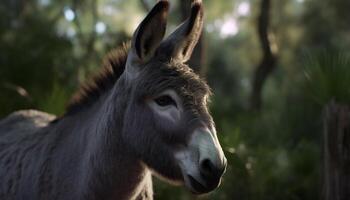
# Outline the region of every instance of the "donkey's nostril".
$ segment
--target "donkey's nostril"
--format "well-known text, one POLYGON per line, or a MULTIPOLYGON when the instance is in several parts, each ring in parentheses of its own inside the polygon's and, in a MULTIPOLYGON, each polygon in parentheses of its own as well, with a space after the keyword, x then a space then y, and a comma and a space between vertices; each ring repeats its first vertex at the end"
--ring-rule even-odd
POLYGON ((203 176, 208 177, 216 177, 217 175, 217 170, 214 164, 208 159, 205 159, 200 162, 200 171, 203 176))

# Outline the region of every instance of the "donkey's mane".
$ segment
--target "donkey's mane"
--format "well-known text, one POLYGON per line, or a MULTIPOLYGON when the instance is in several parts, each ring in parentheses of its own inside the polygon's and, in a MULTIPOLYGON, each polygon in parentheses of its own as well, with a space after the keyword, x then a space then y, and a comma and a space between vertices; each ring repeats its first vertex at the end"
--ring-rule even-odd
POLYGON ((115 83, 119 78, 124 71, 128 53, 130 47, 130 43, 124 43, 122 46, 109 52, 103 61, 102 68, 97 74, 88 79, 88 80, 85 84, 81 85, 79 90, 74 94, 67 107, 66 114, 74 113, 79 111, 83 108, 92 104, 97 101, 98 98, 107 91, 112 88, 115 83))

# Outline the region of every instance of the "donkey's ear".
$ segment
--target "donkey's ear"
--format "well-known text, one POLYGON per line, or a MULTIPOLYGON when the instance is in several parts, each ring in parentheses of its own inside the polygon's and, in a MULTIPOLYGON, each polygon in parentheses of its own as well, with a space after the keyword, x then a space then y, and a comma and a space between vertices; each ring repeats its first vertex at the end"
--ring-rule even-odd
POLYGON ((131 49, 133 54, 136 54, 137 57, 132 59, 136 59, 141 63, 147 62, 153 56, 155 51, 159 46, 164 36, 166 28, 167 18, 168 11, 169 5, 168 1, 161 0, 152 9, 141 23, 136 30, 133 35, 132 41, 132 45, 131 49))
POLYGON ((196 1, 191 5, 191 10, 190 17, 177 28, 176 28, 174 32, 170 34, 168 38, 162 43, 159 49, 159 53, 164 55, 169 59, 170 58, 178 60, 182 62, 185 62, 189 60, 192 54, 194 48, 197 43, 202 31, 203 23, 203 7, 201 1, 196 1))

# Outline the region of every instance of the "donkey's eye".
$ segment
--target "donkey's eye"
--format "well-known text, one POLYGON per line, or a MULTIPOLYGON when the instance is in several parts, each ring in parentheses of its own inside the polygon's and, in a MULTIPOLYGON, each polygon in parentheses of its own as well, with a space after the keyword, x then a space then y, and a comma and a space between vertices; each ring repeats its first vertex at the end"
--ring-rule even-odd
POLYGON ((167 106, 172 105, 176 106, 176 103, 170 96, 166 95, 162 95, 164 96, 157 97, 155 100, 155 101, 158 105, 163 107, 167 106))

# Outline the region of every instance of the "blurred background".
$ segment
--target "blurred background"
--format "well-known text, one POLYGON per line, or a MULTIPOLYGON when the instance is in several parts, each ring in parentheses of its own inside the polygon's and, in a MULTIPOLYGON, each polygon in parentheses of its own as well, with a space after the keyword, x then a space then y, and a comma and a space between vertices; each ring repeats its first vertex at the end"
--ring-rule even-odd
MULTIPOLYGON (((205 12, 205 26, 202 37, 190 62, 196 71, 206 78, 213 90, 214 94, 211 104, 211 110, 217 125, 218 133, 228 161, 228 167, 220 188, 201 199, 278 200, 312 200, 321 198, 323 185, 323 152, 322 148, 324 108, 331 101, 346 105, 350 104, 350 61, 349 57, 350 33, 350 1, 346 0, 204 0, 205 12)), ((85 79, 98 70, 104 56, 110 50, 129 40, 133 31, 151 7, 155 4, 156 0, 2 0, 0 4, 0 118, 15 110, 33 108, 60 115, 64 112, 67 101, 85 79)), ((155 199, 174 200, 198 199, 181 187, 177 187, 155 180, 155 199)), ((189 15, 190 1, 170 0, 171 8, 168 33, 189 15)))

